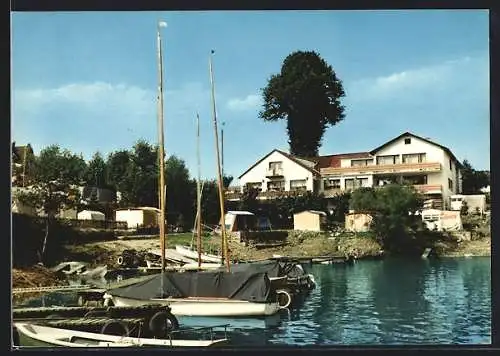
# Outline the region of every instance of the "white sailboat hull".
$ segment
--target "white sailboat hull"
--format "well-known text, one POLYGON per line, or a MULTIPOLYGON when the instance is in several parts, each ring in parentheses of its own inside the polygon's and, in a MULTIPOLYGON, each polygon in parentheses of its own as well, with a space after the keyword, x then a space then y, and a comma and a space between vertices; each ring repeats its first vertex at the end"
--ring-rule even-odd
POLYGON ((115 306, 138 306, 148 304, 159 304, 169 306, 173 315, 179 316, 263 316, 276 314, 280 308, 278 302, 266 303, 258 303, 246 301, 226 299, 184 298, 168 298, 160 299, 140 300, 116 296, 105 294, 104 298, 111 298, 115 306))
POLYGON ((87 332, 67 329, 62 329, 27 323, 14 323, 19 334, 20 346, 31 346, 38 347, 42 346, 75 347, 79 348, 86 347, 148 347, 206 347, 227 342, 227 339, 207 340, 187 340, 139 338, 135 337, 127 337, 87 332))
MULTIPOLYGON (((176 245, 176 251, 180 254, 188 258, 198 260, 198 252, 188 247, 183 246, 179 245, 176 245)), ((201 256, 201 260, 205 262, 217 263, 221 264, 222 260, 219 256, 208 254, 202 253, 201 256)))

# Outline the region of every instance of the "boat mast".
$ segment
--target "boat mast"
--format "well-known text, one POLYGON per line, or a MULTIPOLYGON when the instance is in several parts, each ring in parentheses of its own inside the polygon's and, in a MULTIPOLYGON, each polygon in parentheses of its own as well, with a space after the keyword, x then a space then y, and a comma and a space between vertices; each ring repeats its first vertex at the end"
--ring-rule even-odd
POLYGON ((211 50, 211 53, 209 57, 209 66, 211 87, 212 107, 212 113, 214 126, 216 151, 218 184, 219 196, 221 219, 221 231, 222 257, 222 261, 225 260, 228 273, 230 270, 230 265, 229 261, 227 241, 226 236, 225 222, 224 201, 224 191, 222 182, 221 171, 219 148, 219 143, 217 122, 216 113, 215 90, 212 61, 212 55, 214 54, 214 50, 211 50))
POLYGON ((201 226, 201 180, 200 156, 199 142, 200 136, 199 115, 197 112, 197 165, 198 170, 197 189, 197 239, 198 261, 198 267, 201 268, 201 258, 202 248, 201 233, 202 235, 201 226))
POLYGON ((166 198, 165 165, 164 159, 165 155, 164 150, 164 136, 163 113, 163 64, 161 40, 160 28, 167 26, 166 22, 161 21, 158 23, 157 34, 158 76, 158 115, 159 137, 159 163, 160 177, 159 181, 160 207, 160 238, 161 260, 161 271, 165 271, 165 259, 166 237, 165 227, 166 225, 165 202, 166 198))

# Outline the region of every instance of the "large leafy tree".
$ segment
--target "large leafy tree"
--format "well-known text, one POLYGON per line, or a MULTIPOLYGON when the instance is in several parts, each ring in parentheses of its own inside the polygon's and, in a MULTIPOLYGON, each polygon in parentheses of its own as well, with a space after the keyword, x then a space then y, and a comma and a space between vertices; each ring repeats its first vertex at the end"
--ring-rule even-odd
POLYGON ((78 186, 83 182, 83 178, 86 168, 86 163, 82 157, 74 154, 67 150, 62 150, 58 145, 52 145, 42 150, 39 156, 35 161, 36 169, 36 173, 32 183, 27 189, 17 193, 17 198, 23 203, 29 205, 46 214, 46 223, 45 236, 39 254, 40 263, 44 261, 52 221, 59 212, 63 209, 76 208, 80 201, 80 197, 78 186))
POLYGON ((217 181, 215 180, 207 180, 202 183, 203 187, 201 203, 202 221, 205 224, 211 225, 215 225, 219 224, 220 214, 219 195, 217 181))
POLYGON ((196 209, 196 183, 190 179, 189 171, 186 166, 184 161, 175 155, 171 155, 165 162, 167 191, 167 211, 169 212, 169 216, 175 216, 175 220, 167 222, 184 227, 186 225, 191 226, 194 221, 194 216, 196 209))
POLYGON ((137 206, 158 206, 158 181, 159 177, 158 170, 158 152, 157 147, 154 147, 143 140, 139 140, 134 146, 130 156, 130 160, 123 178, 124 188, 123 194, 124 200, 130 204, 137 206))
POLYGON ((85 173, 85 181, 87 185, 96 187, 103 188, 107 187, 107 170, 106 163, 100 153, 96 152, 91 159, 88 164, 87 169, 85 173))
POLYGON ((107 160, 106 164, 107 170, 107 182, 117 191, 122 193, 126 191, 125 187, 126 183, 124 179, 131 161, 131 153, 126 150, 119 150, 121 151, 116 151, 109 154, 107 160))
POLYGON ((309 157, 317 156, 325 130, 330 126, 337 124, 344 118, 344 108, 340 101, 345 95, 342 83, 331 66, 314 51, 296 51, 287 56, 284 61, 280 73, 272 75, 263 91, 264 104, 259 116, 266 121, 275 121, 286 118, 290 149, 291 154, 309 157))
POLYGON ((478 171, 473 168, 469 161, 465 160, 463 161, 462 176, 462 193, 467 194, 481 194, 480 189, 489 185, 490 185, 490 175, 488 171, 478 171))

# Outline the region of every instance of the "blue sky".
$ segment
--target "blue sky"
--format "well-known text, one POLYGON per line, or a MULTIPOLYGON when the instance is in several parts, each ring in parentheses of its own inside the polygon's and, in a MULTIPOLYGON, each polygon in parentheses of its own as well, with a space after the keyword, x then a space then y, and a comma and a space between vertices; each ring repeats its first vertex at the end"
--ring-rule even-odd
POLYGON ((163 31, 165 79, 165 143, 167 155, 174 154, 184 159, 192 174, 196 174, 195 116, 200 112, 202 173, 203 177, 216 177, 214 133, 211 112, 208 58, 211 48, 215 49, 214 67, 219 124, 224 121, 224 171, 237 177, 258 159, 274 148, 288 150, 285 122, 263 122, 257 115, 261 105, 260 91, 271 74, 279 72, 283 59, 294 50, 315 50, 334 68, 346 91, 346 117, 343 122, 327 130, 319 154, 330 154, 370 150, 406 131, 430 138, 450 148, 459 160, 468 159, 476 169, 490 169, 488 12, 480 10, 415 10, 411 11, 275 11, 139 12, 12 13, 12 139, 18 144, 31 143, 36 152, 53 143, 89 158, 98 150, 105 155, 114 150, 130 148, 140 138, 157 143, 156 91, 157 87, 156 22, 161 19, 169 24, 163 31))

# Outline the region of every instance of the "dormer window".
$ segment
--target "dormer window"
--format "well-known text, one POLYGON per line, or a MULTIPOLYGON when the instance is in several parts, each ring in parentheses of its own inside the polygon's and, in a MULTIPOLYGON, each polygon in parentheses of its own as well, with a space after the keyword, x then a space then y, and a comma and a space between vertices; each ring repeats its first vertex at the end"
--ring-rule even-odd
POLYGON ((404 141, 405 146, 407 144, 411 144, 411 138, 405 138, 404 141))

